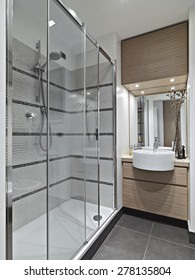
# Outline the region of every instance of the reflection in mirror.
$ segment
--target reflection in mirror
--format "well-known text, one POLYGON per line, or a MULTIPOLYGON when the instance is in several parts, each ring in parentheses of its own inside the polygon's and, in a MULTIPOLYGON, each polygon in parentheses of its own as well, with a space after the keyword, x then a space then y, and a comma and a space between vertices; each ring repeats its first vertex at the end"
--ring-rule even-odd
POLYGON ((141 97, 139 97, 137 101, 137 109, 138 117, 137 115, 138 125, 138 129, 137 127, 138 135, 138 143, 142 146, 146 145, 145 144, 145 133, 144 133, 145 131, 144 126, 145 128, 144 123, 144 109, 145 101, 143 96, 141 97))
MULTIPOLYGON (((156 94, 153 95, 137 97, 137 123, 138 139, 138 143, 144 146, 153 146, 156 137, 158 142, 159 146, 172 147, 175 135, 175 128, 174 119, 171 101, 167 94, 156 94)), ((186 147, 187 142, 186 137, 187 133, 186 120, 186 101, 182 104, 179 125, 179 131, 181 139, 181 146, 183 145, 186 147)))

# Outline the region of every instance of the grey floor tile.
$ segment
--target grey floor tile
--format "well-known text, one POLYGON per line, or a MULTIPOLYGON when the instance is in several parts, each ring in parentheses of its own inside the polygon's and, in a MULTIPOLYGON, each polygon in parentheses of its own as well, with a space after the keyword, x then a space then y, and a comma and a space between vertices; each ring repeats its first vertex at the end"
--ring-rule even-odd
POLYGON ((171 242, 156 238, 152 237, 151 236, 148 246, 145 258, 147 260, 195 260, 195 249, 189 248, 190 247, 185 247, 181 245, 175 244, 171 242))
POLYGON ((152 224, 153 222, 149 220, 144 219, 137 217, 132 216, 124 214, 123 215, 120 219, 117 224, 118 225, 125 228, 137 231, 142 233, 149 234, 150 234, 151 228, 152 228, 152 224))
POLYGON ((179 227, 174 226, 161 223, 154 222, 154 224, 151 235, 155 237, 158 237, 167 240, 171 241, 188 246, 195 248, 195 245, 189 243, 188 232, 187 230, 179 227))
POLYGON ((143 259, 144 254, 147 244, 149 236, 136 232, 123 228, 116 226, 114 228, 103 244, 100 248, 96 255, 95 254, 94 259, 99 260, 120 260, 124 259, 129 260, 139 260, 143 259))

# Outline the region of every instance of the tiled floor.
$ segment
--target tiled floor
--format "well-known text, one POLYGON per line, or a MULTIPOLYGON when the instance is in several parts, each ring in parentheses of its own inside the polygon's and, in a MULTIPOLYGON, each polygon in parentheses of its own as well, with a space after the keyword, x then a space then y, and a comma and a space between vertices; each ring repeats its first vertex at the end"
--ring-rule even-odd
POLYGON ((124 214, 123 215, 108 236, 97 252, 93 259, 98 260, 119 260, 123 259, 130 260, 140 260, 144 259, 149 260, 195 260, 195 245, 189 243, 188 238, 188 231, 182 228, 148 220, 124 214))

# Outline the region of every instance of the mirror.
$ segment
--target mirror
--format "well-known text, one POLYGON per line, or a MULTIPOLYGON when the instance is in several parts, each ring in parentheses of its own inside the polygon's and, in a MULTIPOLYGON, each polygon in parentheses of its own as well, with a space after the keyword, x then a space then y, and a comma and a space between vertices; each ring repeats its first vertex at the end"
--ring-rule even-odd
MULTIPOLYGON (((153 94, 155 95, 142 96, 136 97, 137 103, 136 101, 137 109, 137 139, 139 144, 143 146, 153 146, 155 138, 156 136, 160 147, 161 146, 168 147, 172 147, 174 139, 175 133, 175 127, 172 106, 172 102, 167 94, 153 94)), ((186 120, 187 122, 186 111, 187 113, 186 106, 187 102, 186 101, 181 105, 181 110, 179 124, 179 128, 181 141, 181 145, 187 146, 187 129, 186 120)))

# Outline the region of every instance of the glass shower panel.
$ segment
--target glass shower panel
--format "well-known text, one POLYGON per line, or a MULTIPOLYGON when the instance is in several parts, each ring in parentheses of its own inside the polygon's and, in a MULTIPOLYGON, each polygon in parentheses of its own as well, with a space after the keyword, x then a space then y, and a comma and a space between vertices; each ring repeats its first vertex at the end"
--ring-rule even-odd
POLYGON ((13 96, 8 90, 8 100, 7 111, 10 115, 8 125, 9 135, 12 131, 12 148, 8 153, 13 168, 9 179, 13 181, 13 259, 71 259, 102 224, 113 212, 114 206, 115 118, 115 105, 113 65, 101 49, 101 51, 85 31, 63 6, 63 2, 55 0, 13 0, 13 96))
POLYGON ((85 140, 85 160, 86 182, 86 238, 88 239, 97 229, 99 225, 100 217, 98 214, 99 212, 99 161, 98 159, 99 155, 99 150, 98 131, 99 127, 98 110, 99 105, 98 102, 98 50, 97 46, 92 43, 87 36, 86 43, 86 112, 85 131, 86 135, 85 140))
POLYGON ((113 64, 109 61, 105 55, 99 52, 99 102, 100 106, 99 110, 100 128, 100 188, 100 214, 102 217, 101 224, 113 213, 114 205, 114 176, 115 148, 115 112, 114 77, 113 73, 114 69, 113 64))
POLYGON ((46 81, 41 81, 40 77, 39 66, 45 63, 47 52, 47 1, 32 0, 13 0, 13 7, 13 85, 12 108, 12 144, 13 160, 12 164, 13 186, 13 259, 47 259, 47 253, 46 200, 46 160, 47 156, 45 150, 41 149, 40 144, 40 133, 42 129, 42 140, 43 146, 46 142, 46 130, 44 125, 41 130, 42 117, 41 108, 44 106, 42 97, 38 98, 41 86, 45 92, 46 86, 46 81))
POLYGON ((85 180, 84 149, 85 137, 84 133, 85 123, 84 73, 84 32, 58 2, 54 0, 50 0, 49 11, 50 9, 49 22, 56 23, 49 27, 49 127, 49 165, 48 170, 49 174, 48 205, 48 231, 49 241, 48 245, 49 259, 69 259, 84 245, 85 239, 85 180))

